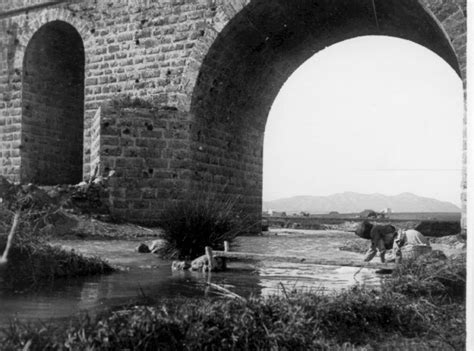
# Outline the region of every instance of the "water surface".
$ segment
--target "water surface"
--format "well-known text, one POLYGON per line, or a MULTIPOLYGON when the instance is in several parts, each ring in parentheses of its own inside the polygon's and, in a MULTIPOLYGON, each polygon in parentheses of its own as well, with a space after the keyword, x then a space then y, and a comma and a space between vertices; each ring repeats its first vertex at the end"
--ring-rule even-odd
MULTIPOLYGON (((58 281, 52 288, 25 295, 12 294, 0 291, 1 310, 0 315, 0 324, 4 325, 10 318, 15 317, 24 320, 44 319, 66 317, 82 311, 96 312, 111 307, 131 303, 144 296, 156 298, 195 297, 212 296, 218 294, 206 282, 218 284, 242 296, 259 295, 266 296, 288 290, 322 291, 328 293, 347 288, 356 283, 361 283, 375 288, 380 285, 381 277, 371 269, 303 264, 294 264, 278 262, 229 262, 229 271, 209 274, 198 272, 171 272, 171 261, 165 261, 152 254, 138 254, 135 250, 139 242, 134 241, 85 241, 75 240, 56 242, 63 246, 88 255, 99 256, 120 267, 121 271, 110 275, 90 277, 65 281, 58 281)), ((338 260, 362 260, 362 254, 338 250, 347 239, 352 239, 354 234, 342 232, 286 229, 273 231, 263 236, 239 237, 231 244, 231 250, 235 251, 338 260)))

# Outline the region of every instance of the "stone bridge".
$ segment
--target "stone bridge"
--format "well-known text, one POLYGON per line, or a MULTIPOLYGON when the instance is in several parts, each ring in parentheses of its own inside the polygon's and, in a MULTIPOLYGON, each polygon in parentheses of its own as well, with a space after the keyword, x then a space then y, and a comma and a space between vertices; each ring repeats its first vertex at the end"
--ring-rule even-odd
MULTIPOLYGON (((86 0, 80 1, 0 0, 0 143, 1 173, 12 180, 42 184, 74 183, 89 177, 96 167, 103 173, 112 170, 117 171, 111 183, 110 205, 116 215, 142 222, 157 220, 167 204, 185 197, 194 192, 238 197, 239 205, 257 220, 261 213, 263 136, 269 110, 283 83, 302 63, 320 50, 341 41, 365 35, 387 35, 410 40, 431 50, 445 60, 465 83, 466 71, 466 0, 86 0)), ((466 137, 464 132, 464 177, 460 187, 464 214, 466 201, 466 137)))

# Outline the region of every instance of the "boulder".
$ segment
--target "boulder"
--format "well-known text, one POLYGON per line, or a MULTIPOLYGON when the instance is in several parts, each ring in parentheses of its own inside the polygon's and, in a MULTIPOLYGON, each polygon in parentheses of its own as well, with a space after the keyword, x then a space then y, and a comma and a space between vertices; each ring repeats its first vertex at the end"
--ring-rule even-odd
POLYGON ((151 252, 149 248, 145 243, 142 243, 138 245, 137 249, 136 249, 138 253, 149 253, 151 252))
POLYGON ((172 267, 172 271, 180 271, 189 269, 191 266, 191 264, 187 261, 173 261, 172 264, 171 269, 172 267))

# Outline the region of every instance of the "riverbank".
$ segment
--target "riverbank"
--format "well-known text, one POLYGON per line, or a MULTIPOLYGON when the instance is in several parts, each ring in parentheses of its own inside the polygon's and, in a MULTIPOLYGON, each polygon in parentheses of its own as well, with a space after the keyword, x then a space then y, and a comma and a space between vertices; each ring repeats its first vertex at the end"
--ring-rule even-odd
MULTIPOLYGON (((299 289, 292 292, 293 283, 278 284, 280 290, 259 296, 242 294, 240 289, 236 289, 229 273, 213 274, 213 283, 231 289, 233 293, 219 299, 218 294, 201 294, 202 298, 186 298, 178 296, 175 283, 182 280, 182 287, 188 291, 206 284, 206 276, 202 274, 182 273, 170 279, 174 283, 158 282, 158 270, 171 275, 169 264, 163 261, 156 261, 160 268, 142 269, 116 275, 128 281, 133 278, 137 281, 139 272, 150 272, 150 277, 156 284, 156 288, 150 289, 143 285, 142 293, 125 306, 113 305, 107 310, 86 318, 69 317, 43 323, 14 321, 10 327, 1 331, 0 342, 6 350, 17 350, 29 345, 30 349, 60 349, 66 345, 73 349, 121 349, 126 348, 138 350, 168 349, 172 350, 215 349, 345 349, 373 350, 384 349, 423 349, 461 350, 465 339, 465 256, 461 251, 446 260, 435 258, 412 265, 403 265, 390 276, 384 276, 381 285, 375 288, 364 283, 330 293, 312 289, 299 289), (196 286, 190 283, 190 279, 196 279, 196 286)), ((258 237, 247 237, 236 241, 237 249, 248 251, 250 246, 253 250, 288 251, 288 246, 301 253, 312 252, 316 246, 321 246, 316 255, 334 256, 340 243, 333 241, 334 235, 343 236, 348 240, 356 237, 348 233, 312 232, 294 232, 258 237), (264 246, 255 246, 256 239, 264 246)), ((134 243, 130 241, 127 247, 115 248, 114 241, 103 241, 94 246, 97 251, 107 244, 110 250, 116 250, 141 260, 156 260, 156 256, 149 254, 141 255, 133 251, 134 243)), ((93 296, 103 303, 103 294, 116 292, 108 282, 103 288, 81 290, 80 296, 93 296)), ((260 286, 262 278, 248 271, 240 277, 253 286, 260 286)), ((340 252, 344 256, 362 257, 354 252, 340 252)), ((343 272, 333 271, 333 275, 340 280, 343 272)), ((292 267, 301 274, 301 267, 292 267)), ((122 292, 125 282, 119 282, 122 292)), ((285 270, 281 279, 290 271, 285 270)))
POLYGON ((52 234, 46 232, 48 225, 43 226, 42 230, 37 230, 39 222, 31 219, 36 217, 27 213, 13 216, 10 212, 1 207, 2 232, 10 232, 9 236, 0 236, 0 254, 7 250, 7 241, 11 242, 0 267, 0 283, 1 291, 5 292, 26 293, 50 286, 57 280, 72 279, 86 276, 106 274, 116 271, 109 263, 97 256, 85 256, 76 252, 72 249, 68 250, 56 245, 51 245, 52 234))
MULTIPOLYGON (((87 257, 77 253, 72 250, 66 250, 58 246, 53 246, 43 242, 20 242, 13 245, 9 255, 8 261, 2 268, 0 280, 2 290, 6 291, 25 292, 33 291, 43 287, 51 285, 55 280, 76 278, 86 276, 111 273, 115 270, 107 262, 97 257, 87 257)), ((4 245, 0 244, 0 251, 3 252, 4 245)))
POLYGON ((464 305, 465 271, 465 261, 460 258, 445 263, 446 269, 439 275, 437 269, 420 269, 426 266, 426 261, 410 266, 401 266, 389 284, 384 285, 380 291, 357 286, 336 294, 325 295, 314 292, 293 292, 282 289, 281 294, 268 297, 239 297, 234 294, 225 298, 200 300, 190 299, 154 300, 152 296, 147 297, 147 301, 109 311, 95 318, 73 318, 67 321, 36 324, 23 324, 15 320, 8 329, 1 330, 0 342, 6 350, 16 350, 28 346, 30 350, 48 349, 57 350, 63 348, 76 349, 185 350, 208 349, 230 350, 235 349, 284 349, 293 350, 344 349, 375 350, 379 349, 460 350, 464 348, 465 336, 465 309, 464 305), (458 284, 453 290, 452 282, 453 276, 458 284), (419 288, 417 294, 412 294, 414 285, 419 288), (406 275, 414 278, 407 282, 406 275), (445 274, 451 274, 447 280, 445 274))

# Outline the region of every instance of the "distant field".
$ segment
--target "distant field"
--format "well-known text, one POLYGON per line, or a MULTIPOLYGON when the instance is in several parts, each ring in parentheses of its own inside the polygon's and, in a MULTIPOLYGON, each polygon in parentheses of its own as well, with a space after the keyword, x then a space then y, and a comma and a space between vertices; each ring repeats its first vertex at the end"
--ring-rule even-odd
MULTIPOLYGON (((407 212, 405 213, 391 213, 389 220, 428 220, 451 221, 456 221, 461 219, 461 213, 453 212, 407 212)), ((326 218, 331 219, 335 218, 340 219, 348 219, 352 220, 356 219, 360 219, 358 213, 350 213, 348 214, 338 214, 334 215, 322 214, 310 215, 310 218, 326 218)), ((302 216, 286 216, 292 218, 298 218, 302 216)))
MULTIPOLYGON (((355 214, 335 214, 331 215, 325 214, 305 216, 294 215, 273 217, 267 216, 262 216, 270 227, 295 228, 318 229, 324 229, 336 226, 343 225, 348 222, 360 222, 368 218, 360 218, 359 215, 355 214)), ((414 228, 419 222, 424 221, 449 222, 459 222, 461 217, 460 213, 421 213, 397 213, 391 214, 389 218, 379 218, 375 219, 369 218, 368 220, 372 221, 390 223, 402 228, 414 228)))
POLYGON ((457 221, 461 219, 461 213, 394 213, 389 217, 393 219, 406 220, 429 220, 450 221, 457 221))

